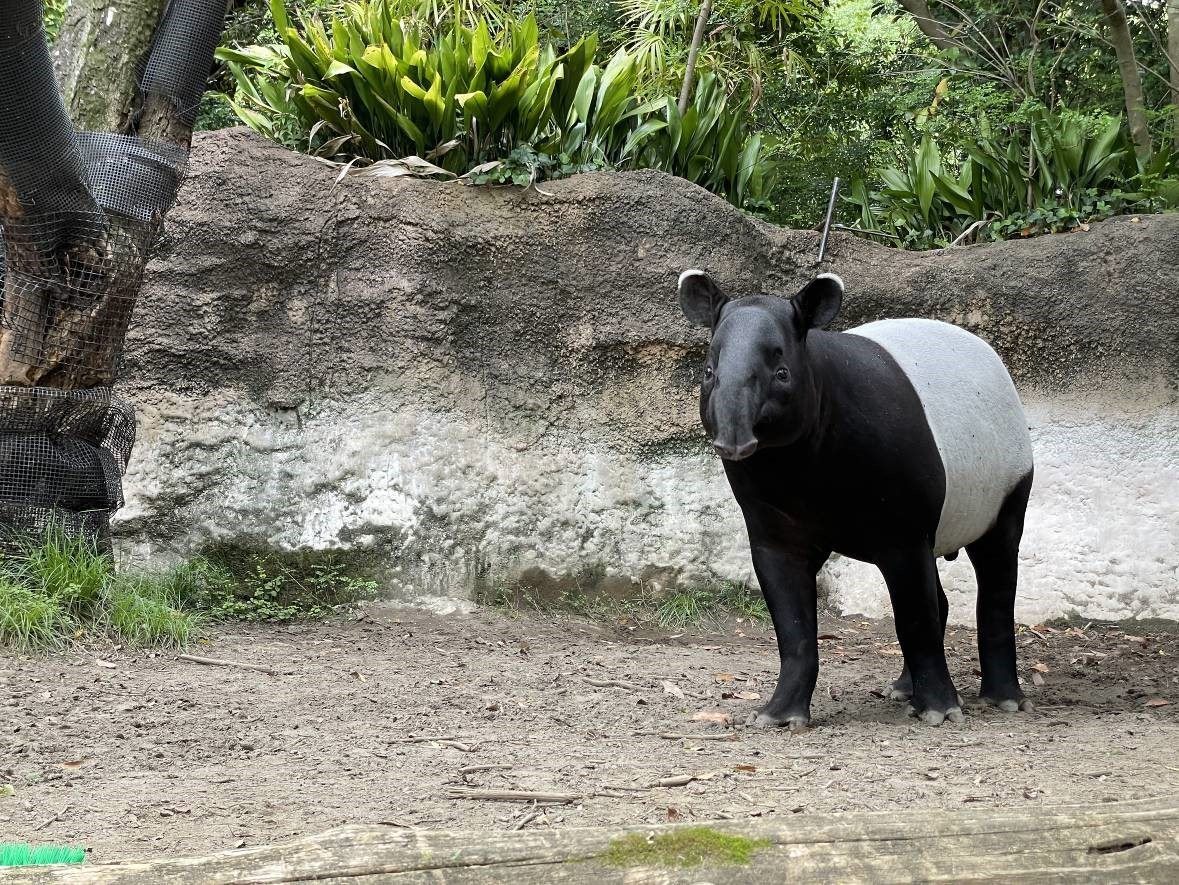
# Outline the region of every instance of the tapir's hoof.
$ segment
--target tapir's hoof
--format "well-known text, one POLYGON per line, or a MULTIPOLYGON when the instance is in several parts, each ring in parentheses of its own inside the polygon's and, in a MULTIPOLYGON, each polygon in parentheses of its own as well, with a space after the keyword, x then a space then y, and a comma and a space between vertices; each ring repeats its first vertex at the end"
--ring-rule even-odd
POLYGON ((945 720, 957 725, 965 722, 965 717, 960 707, 952 707, 944 711, 928 709, 919 713, 911 705, 908 709, 909 715, 919 718, 924 724, 936 727, 942 725, 945 720))
POLYGON ((1034 712, 1035 708, 1033 703, 1028 698, 1014 699, 1006 699, 998 700, 984 697, 983 700, 988 704, 996 707, 1003 712, 1034 712))
POLYGON ((763 711, 750 717, 746 725, 755 728, 769 728, 786 727, 793 733, 801 733, 807 731, 810 726, 809 718, 801 715, 791 714, 777 715, 763 711))

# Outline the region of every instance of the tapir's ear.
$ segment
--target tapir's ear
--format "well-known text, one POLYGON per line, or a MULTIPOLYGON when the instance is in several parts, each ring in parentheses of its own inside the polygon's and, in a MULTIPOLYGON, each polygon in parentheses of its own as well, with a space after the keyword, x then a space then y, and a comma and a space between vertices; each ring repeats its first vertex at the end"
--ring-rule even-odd
POLYGON ((841 307, 844 285, 840 277, 830 273, 822 273, 794 296, 792 300, 801 319, 804 329, 816 328, 821 329, 830 324, 837 316, 841 307))
POLYGON ((682 312, 692 323, 710 328, 714 326, 722 308, 730 300, 719 289, 708 274, 698 269, 688 269, 679 276, 678 287, 679 301, 682 312))

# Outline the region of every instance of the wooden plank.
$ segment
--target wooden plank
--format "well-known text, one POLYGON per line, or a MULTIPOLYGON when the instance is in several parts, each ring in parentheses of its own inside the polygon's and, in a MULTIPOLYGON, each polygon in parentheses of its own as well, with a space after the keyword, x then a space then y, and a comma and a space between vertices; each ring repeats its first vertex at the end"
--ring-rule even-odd
POLYGON ((514 832, 445 832, 373 826, 348 826, 274 846, 228 851, 204 857, 102 865, 16 869, 0 874, 1 885, 160 883, 164 885, 316 882, 469 885, 508 880, 520 885, 611 882, 646 883, 782 881, 785 876, 812 881, 853 882, 1133 882, 1179 881, 1179 796, 1099 805, 1012 810, 926 811, 810 815, 688 824, 514 832), (688 869, 646 867, 612 868, 602 860, 614 840, 631 833, 659 836, 698 826, 766 842, 745 866, 704 865, 688 869))

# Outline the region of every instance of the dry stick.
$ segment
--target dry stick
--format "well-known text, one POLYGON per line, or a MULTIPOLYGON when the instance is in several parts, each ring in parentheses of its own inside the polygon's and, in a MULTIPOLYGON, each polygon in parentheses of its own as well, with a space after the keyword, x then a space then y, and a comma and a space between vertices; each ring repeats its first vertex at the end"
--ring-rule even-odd
POLYGON ((471 752, 479 747, 479 743, 471 744, 467 744, 461 741, 457 737, 451 736, 412 736, 407 738, 393 740, 391 743, 438 743, 446 747, 458 749, 463 752, 471 752))
POLYGON ((655 736, 667 740, 702 740, 725 741, 736 741, 738 736, 736 732, 731 732, 707 734, 665 733, 647 731, 635 732, 635 736, 655 736))
POLYGON ((515 791, 473 790, 458 788, 451 788, 446 791, 446 798, 459 798, 501 801, 521 801, 543 803, 568 804, 584 798, 579 794, 549 793, 533 791, 515 791))
POLYGON ((684 786, 697 779, 698 775, 687 774, 663 778, 649 785, 652 787, 673 787, 684 786))
POLYGON ((628 690, 644 690, 645 687, 637 684, 624 682, 619 680, 601 680, 588 677, 584 677, 582 681, 594 687, 613 687, 622 688, 628 690))
POLYGON ((537 819, 543 813, 543 809, 539 808, 535 808, 527 813, 511 826, 511 831, 517 831, 521 830, 530 823, 537 819))
POLYGON ((984 217, 976 221, 966 229, 945 248, 953 248, 957 246, 971 235, 975 231, 987 222, 987 216, 991 213, 984 213, 984 217))
POLYGON ((67 803, 63 808, 51 817, 35 827, 34 826, 34 831, 41 831, 62 818, 71 806, 67 803))
POLYGON ((180 654, 177 659, 189 662, 212 666, 219 666, 250 670, 264 673, 274 676, 281 675, 279 672, 267 666, 222 659, 208 658, 185 654, 180 654))
POLYGON ((465 776, 473 773, 497 770, 509 770, 514 766, 507 764, 481 764, 477 765, 464 766, 458 770, 458 774, 465 776))

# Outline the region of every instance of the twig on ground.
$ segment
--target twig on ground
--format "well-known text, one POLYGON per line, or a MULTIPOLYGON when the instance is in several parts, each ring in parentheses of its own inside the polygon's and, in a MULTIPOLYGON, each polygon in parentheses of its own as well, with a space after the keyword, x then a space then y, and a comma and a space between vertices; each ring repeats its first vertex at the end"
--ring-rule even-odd
POLYGON ((633 691, 638 690, 644 690, 644 686, 613 679, 607 680, 602 680, 589 677, 583 677, 582 681, 585 683, 595 687, 615 687, 633 691))
POLYGON ((660 779, 650 786, 667 787, 685 786, 696 778, 692 775, 679 775, 660 779))
POLYGON ((217 666, 243 669, 265 673, 274 676, 281 675, 278 671, 268 666, 222 659, 208 658, 185 654, 180 654, 177 659, 184 661, 211 666, 217 666))
POLYGON ((34 831, 41 831, 61 819, 69 809, 71 805, 67 803, 63 808, 51 817, 40 824, 34 827, 34 831))
POLYGON ((500 770, 509 770, 514 766, 507 764, 479 764, 461 767, 458 771, 458 774, 464 776, 474 773, 487 771, 500 770))
POLYGON ((405 738, 395 739, 390 742, 401 744, 410 743, 436 743, 442 746, 459 750, 463 752, 471 752, 477 749, 481 743, 468 744, 453 736, 412 736, 405 738))
POLYGON ((469 789, 455 787, 447 789, 445 798, 458 799, 462 798, 495 801, 520 801, 557 804, 568 804, 584 798, 580 794, 551 793, 532 791, 520 791, 508 790, 504 791, 469 789))
POLYGON ((640 731, 633 734, 636 736, 653 736, 668 740, 701 740, 724 741, 736 741, 738 736, 736 732, 730 732, 706 734, 668 733, 649 731, 640 731))
POLYGON ((519 831, 542 815, 544 813, 542 808, 534 807, 531 811, 527 812, 509 828, 513 831, 519 831))

